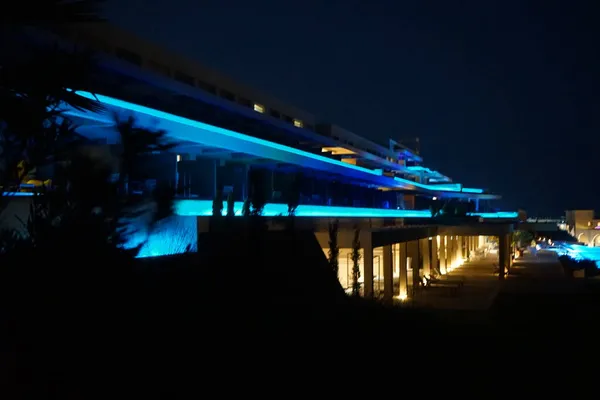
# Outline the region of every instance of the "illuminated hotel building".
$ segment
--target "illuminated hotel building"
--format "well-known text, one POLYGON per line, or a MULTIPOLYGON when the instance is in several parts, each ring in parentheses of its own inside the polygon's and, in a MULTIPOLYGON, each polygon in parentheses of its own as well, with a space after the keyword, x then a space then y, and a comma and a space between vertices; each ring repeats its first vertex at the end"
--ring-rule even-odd
POLYGON ((569 233, 581 243, 591 247, 600 247, 600 219, 596 218, 594 210, 568 210, 566 213, 566 226, 569 233))
MULTIPOLYGON (((500 197, 483 189, 466 187, 437 171, 427 168, 419 154, 395 140, 379 144, 245 86, 169 51, 147 42, 110 25, 92 25, 66 34, 68 42, 90 47, 96 52, 101 73, 95 74, 91 90, 107 110, 100 114, 70 110, 66 112, 79 127, 79 132, 109 154, 111 147, 119 144, 112 115, 135 116, 138 125, 165 130, 177 146, 171 152, 150 156, 145 176, 132 177, 130 186, 142 190, 160 181, 167 181, 177 188, 179 198, 177 208, 178 219, 174 224, 179 231, 188 229, 192 244, 212 213, 212 200, 217 193, 234 196, 236 215, 241 213, 242 203, 248 196, 248 170, 260 171, 264 177, 268 202, 263 215, 275 216, 287 213, 286 194, 292 178, 300 176, 300 203, 295 216, 311 226, 323 248, 327 251, 327 226, 331 220, 340 220, 340 281, 347 288, 350 268, 349 254, 354 228, 359 226, 362 251, 361 268, 365 295, 372 296, 377 283, 388 277, 380 290, 387 296, 405 297, 410 285, 418 283, 420 276, 411 276, 411 263, 419 262, 421 275, 435 269, 443 272, 457 265, 471 251, 482 245, 484 235, 508 235, 511 229, 509 222, 516 219, 516 213, 486 212, 487 203, 500 197), (480 228, 437 226, 427 223, 432 202, 449 200, 464 203, 482 222, 480 228), (390 289, 390 276, 404 283, 390 289), (496 222, 492 227, 485 224, 489 219, 496 222)), ((142 250, 142 256, 155 256, 183 251, 187 243, 173 243, 174 236, 165 226, 165 231, 149 241, 142 250)), ((92 97, 91 92, 81 92, 81 96, 92 97)))

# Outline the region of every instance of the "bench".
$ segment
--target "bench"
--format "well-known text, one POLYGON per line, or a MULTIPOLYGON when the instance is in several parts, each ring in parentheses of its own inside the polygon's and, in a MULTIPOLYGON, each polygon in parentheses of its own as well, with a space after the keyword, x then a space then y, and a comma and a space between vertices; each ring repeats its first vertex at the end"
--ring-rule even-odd
POLYGON ((443 282, 453 283, 457 284, 461 287, 463 286, 466 280, 465 276, 459 275, 454 275, 450 276, 446 275, 441 275, 431 279, 443 282))
POLYGON ((456 279, 457 280, 447 279, 430 278, 424 277, 423 289, 436 288, 443 288, 449 291, 450 295, 456 295, 458 291, 464 284, 464 280, 456 279))

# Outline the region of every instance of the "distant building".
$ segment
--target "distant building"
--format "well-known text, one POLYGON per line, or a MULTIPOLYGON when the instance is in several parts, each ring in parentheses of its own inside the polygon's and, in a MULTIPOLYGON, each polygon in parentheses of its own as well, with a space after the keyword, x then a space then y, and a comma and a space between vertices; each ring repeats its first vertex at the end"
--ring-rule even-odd
POLYGON ((570 210, 566 212, 566 223, 569 233, 577 239, 581 243, 587 244, 592 247, 596 247, 600 246, 600 219, 595 217, 594 210, 570 210))

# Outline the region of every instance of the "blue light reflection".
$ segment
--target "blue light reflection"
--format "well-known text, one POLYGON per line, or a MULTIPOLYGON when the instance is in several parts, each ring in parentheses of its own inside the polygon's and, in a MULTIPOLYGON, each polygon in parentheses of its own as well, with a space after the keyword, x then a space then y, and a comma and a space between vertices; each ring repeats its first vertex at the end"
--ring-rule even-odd
POLYGON ((483 189, 475 188, 464 188, 463 186, 462 191, 462 192, 467 193, 471 193, 480 194, 484 192, 484 190, 483 189))
POLYGON ((131 235, 123 247, 128 248, 133 248, 144 243, 136 258, 154 257, 186 253, 188 251, 193 252, 197 252, 197 218, 192 217, 179 216, 175 215, 158 222, 154 228, 150 233, 146 230, 144 225, 137 227, 138 231, 131 235))
POLYGON ((600 260, 600 247, 591 247, 583 245, 574 244, 568 243, 562 243, 553 248, 548 249, 554 251, 560 255, 566 255, 576 260, 590 260, 594 261, 598 264, 600 260))
MULTIPOLYGON (((351 207, 325 206, 313 205, 299 205, 295 215, 299 217, 328 217, 351 218, 431 218, 431 210, 405 210, 383 209, 351 207)), ((175 204, 176 214, 184 216, 212 216, 212 201, 206 200, 178 200, 175 204)), ((287 204, 268 203, 263 210, 263 216, 271 216, 287 215, 288 209, 287 204)), ((496 213, 475 213, 470 215, 496 219, 499 218, 514 219, 518 217, 518 212, 500 212, 496 213)), ((234 208, 236 216, 242 215, 243 202, 236 202, 234 208)))

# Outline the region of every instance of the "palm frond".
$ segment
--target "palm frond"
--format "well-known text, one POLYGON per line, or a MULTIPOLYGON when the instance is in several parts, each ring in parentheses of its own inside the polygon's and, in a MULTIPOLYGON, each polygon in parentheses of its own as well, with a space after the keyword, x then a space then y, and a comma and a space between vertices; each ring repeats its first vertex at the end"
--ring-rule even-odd
POLYGON ((36 100, 45 107, 57 107, 63 103, 80 110, 100 112, 105 108, 97 101, 76 95, 73 91, 84 90, 89 91, 91 86, 91 80, 96 72, 97 64, 91 52, 79 51, 70 52, 55 47, 50 49, 37 49, 30 55, 9 60, 0 68, 0 88, 3 97, 18 96, 36 100))

